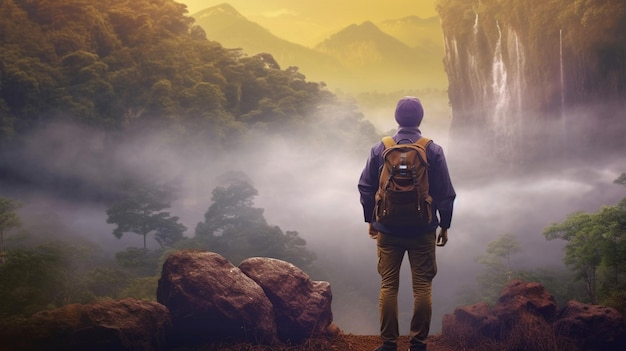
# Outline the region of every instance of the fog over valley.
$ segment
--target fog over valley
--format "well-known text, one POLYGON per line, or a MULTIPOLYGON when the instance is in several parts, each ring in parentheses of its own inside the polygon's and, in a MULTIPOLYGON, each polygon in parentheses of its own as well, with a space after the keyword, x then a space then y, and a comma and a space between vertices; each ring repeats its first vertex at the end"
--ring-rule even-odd
MULTIPOLYGON (((376 245, 367 235, 356 184, 369 150, 365 147, 360 154, 347 151, 329 141, 311 147, 288 137, 267 136, 253 132, 251 137, 221 153, 209 147, 197 147, 193 153, 161 145, 159 134, 147 135, 116 145, 109 163, 101 165, 93 159, 99 132, 79 127, 50 126, 31 139, 29 150, 21 150, 25 179, 2 189, 3 193, 26 203, 19 213, 26 225, 23 230, 70 241, 74 237, 84 237, 98 244, 108 256, 129 247, 142 247, 142 236, 127 232, 120 240, 111 235, 115 225, 106 224, 107 201, 89 198, 93 195, 102 196, 120 175, 133 174, 160 182, 175 184, 179 191, 170 211, 188 228, 185 236, 193 236, 193 230, 211 203, 211 192, 217 186, 226 184, 222 176, 231 171, 243 171, 260 194, 254 198, 254 207, 263 208, 268 224, 279 226, 282 230, 297 231, 307 242, 307 247, 317 254, 315 279, 328 279, 333 287, 335 320, 342 328, 351 333, 375 334, 377 330, 376 305, 379 284, 376 269, 376 245), (68 196, 70 189, 56 188, 66 182, 85 190, 84 196, 68 196)), ((475 276, 482 268, 475 258, 484 254, 487 243, 507 233, 513 234, 522 246, 522 252, 513 256, 511 264, 518 269, 562 267, 563 242, 546 240, 542 234, 544 228, 576 211, 596 211, 603 205, 614 205, 625 195, 624 189, 613 183, 624 167, 624 157, 609 160, 587 160, 581 165, 576 162, 557 170, 548 165, 543 169, 531 165, 520 168, 517 174, 493 172, 494 176, 486 179, 464 179, 464 169, 450 163, 451 176, 458 193, 448 246, 437 249, 439 271, 434 283, 434 309, 433 330, 439 330, 441 316, 452 311, 459 302, 460 294, 475 283, 475 276)), ((409 306, 411 299, 409 289, 401 289, 401 303, 409 306)), ((158 245, 149 234, 148 249, 157 249, 158 245)), ((403 318, 405 325, 410 317, 407 313, 403 318)), ((429 135, 429 130, 424 127, 423 134, 429 135)), ((406 268, 402 277, 409 277, 406 268)))

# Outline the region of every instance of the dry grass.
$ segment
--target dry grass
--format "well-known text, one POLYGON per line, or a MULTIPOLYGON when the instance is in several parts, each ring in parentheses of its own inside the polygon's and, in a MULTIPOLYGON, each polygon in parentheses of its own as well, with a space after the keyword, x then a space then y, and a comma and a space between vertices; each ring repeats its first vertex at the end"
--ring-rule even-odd
POLYGON ((484 336, 475 328, 465 325, 456 324, 447 329, 445 337, 442 337, 440 343, 449 347, 454 350, 483 351, 500 351, 504 350, 511 351, 576 351, 580 350, 579 346, 571 340, 556 335, 551 325, 544 320, 530 315, 525 315, 513 325, 508 328, 504 328, 493 333, 492 337, 484 336))

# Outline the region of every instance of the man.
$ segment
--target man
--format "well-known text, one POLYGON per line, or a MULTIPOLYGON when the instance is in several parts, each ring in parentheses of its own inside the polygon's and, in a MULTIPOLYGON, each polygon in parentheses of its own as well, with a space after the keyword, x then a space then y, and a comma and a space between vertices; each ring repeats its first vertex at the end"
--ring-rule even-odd
MULTIPOLYGON (((414 301, 412 318, 410 324, 410 351, 426 350, 426 340, 429 332, 432 310, 432 282, 437 270, 435 255, 435 245, 444 246, 448 240, 447 231, 451 223, 454 201, 456 194, 451 182, 443 149, 432 141, 426 148, 428 167, 429 193, 433 200, 432 212, 432 220, 429 224, 397 226, 378 223, 374 217, 375 195, 379 186, 379 176, 383 161, 382 154, 385 148, 383 142, 379 142, 373 146, 359 181, 358 187, 365 220, 369 225, 369 233, 372 238, 377 240, 378 262, 378 271, 381 277, 381 286, 379 294, 380 329, 382 344, 376 351, 396 351, 399 334, 398 321, 398 305, 397 301, 400 268, 405 252, 408 253, 411 270, 414 301), (435 232, 440 226, 440 232, 438 238, 435 232)), ((424 113, 420 100, 415 97, 404 97, 396 104, 395 119, 399 126, 393 138, 397 143, 405 138, 415 143, 421 136, 420 126, 424 113)))

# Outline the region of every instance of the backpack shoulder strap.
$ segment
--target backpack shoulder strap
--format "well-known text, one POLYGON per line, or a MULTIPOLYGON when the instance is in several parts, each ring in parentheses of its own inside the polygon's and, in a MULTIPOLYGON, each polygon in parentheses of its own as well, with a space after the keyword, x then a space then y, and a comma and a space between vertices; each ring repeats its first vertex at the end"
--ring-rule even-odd
POLYGON ((396 143, 394 139, 390 136, 386 136, 382 138, 382 141, 385 147, 385 149, 387 149, 395 145, 396 145, 396 143))
MULTIPOLYGON (((432 143, 432 140, 424 137, 420 137, 414 144, 424 149, 424 157, 422 160, 426 166, 427 167, 429 167, 430 166, 427 159, 427 154, 426 150, 429 144, 432 143)), ((422 157, 421 155, 420 158, 422 157)))
POLYGON ((424 137, 421 137, 414 143, 421 146, 425 149, 426 149, 428 145, 432 142, 432 140, 424 137))

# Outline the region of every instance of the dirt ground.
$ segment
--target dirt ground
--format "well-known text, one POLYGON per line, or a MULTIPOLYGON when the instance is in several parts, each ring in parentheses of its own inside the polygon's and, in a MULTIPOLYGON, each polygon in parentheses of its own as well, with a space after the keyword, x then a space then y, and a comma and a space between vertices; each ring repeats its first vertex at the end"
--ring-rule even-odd
MULTIPOLYGON (((331 350, 370 351, 374 351, 380 344, 380 340, 379 336, 369 336, 345 334, 336 337, 333 342, 331 350)), ((427 343, 427 351, 456 351, 451 348, 443 345, 442 346, 441 337, 437 335, 435 336, 430 336, 427 343)), ((401 336, 398 342, 398 351, 405 351, 409 349, 408 336, 401 336)))
MULTIPOLYGON (((304 344, 295 346, 253 346, 249 344, 242 344, 225 346, 221 345, 216 348, 212 348, 209 350, 230 351, 374 351, 380 344, 380 340, 379 336, 356 335, 348 334, 339 334, 338 336, 312 339, 307 340, 304 344)), ((427 351, 458 351, 443 344, 440 334, 429 337, 427 344, 427 351)), ((409 349, 408 336, 401 336, 398 342, 398 351, 405 351, 409 349)))

